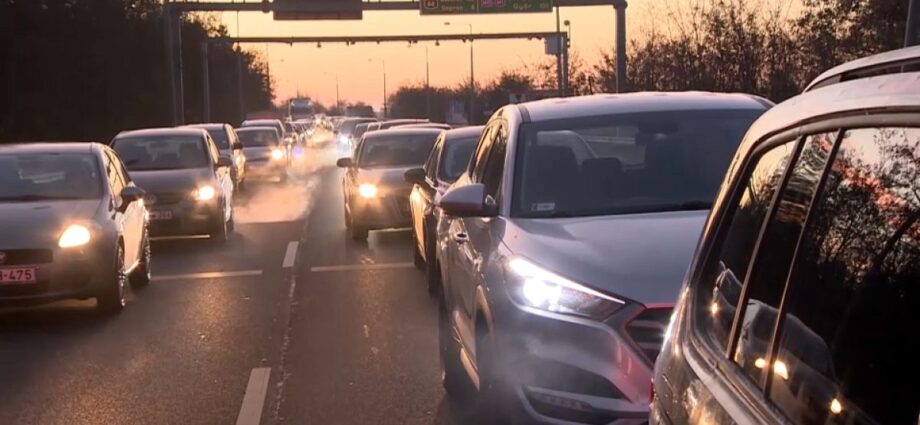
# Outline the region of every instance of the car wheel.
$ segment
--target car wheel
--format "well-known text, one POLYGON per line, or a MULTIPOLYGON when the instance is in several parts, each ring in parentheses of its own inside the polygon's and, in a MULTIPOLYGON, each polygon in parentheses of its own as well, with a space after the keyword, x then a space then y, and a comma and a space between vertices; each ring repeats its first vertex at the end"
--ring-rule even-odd
MULTIPOLYGON (((477 335, 476 354, 477 369, 479 373, 479 389, 474 394, 471 409, 477 419, 477 423, 488 424, 499 424, 514 423, 517 415, 510 411, 511 405, 507 390, 502 379, 495 372, 498 368, 498 357, 495 347, 495 342, 492 334, 487 331, 477 335)), ((480 322, 479 326, 486 326, 480 322)))
POLYGON ((151 280, 151 250, 149 238, 146 231, 145 232, 143 238, 143 245, 141 249, 141 254, 138 265, 132 273, 129 278, 132 287, 140 287, 147 286, 151 280))
POLYGON ((429 293, 434 296, 440 293, 442 288, 440 270, 440 266, 434 249, 433 244, 426 244, 426 251, 428 260, 426 266, 426 275, 427 289, 429 293))
POLYGON ((426 264, 426 260, 422 255, 418 245, 417 237, 415 232, 413 229, 413 252, 414 256, 413 260, 414 262, 414 266, 419 270, 425 270, 426 264))
POLYGON ((124 271, 124 250, 120 243, 117 245, 115 259, 114 270, 111 270, 102 290, 96 297, 97 301, 97 308, 101 313, 114 315, 121 312, 126 304, 126 291, 127 277, 124 271))
POLYGON ((454 337, 449 320, 446 299, 442 296, 439 300, 438 322, 439 326, 439 348, 442 373, 442 385, 450 397, 457 401, 464 402, 469 402, 475 388, 473 386, 461 363, 459 342, 454 337))
POLYGON ((214 242, 218 244, 223 244, 227 242, 229 238, 229 234, 228 223, 224 218, 226 216, 225 209, 225 205, 222 209, 218 218, 218 223, 215 228, 210 234, 210 239, 214 242))

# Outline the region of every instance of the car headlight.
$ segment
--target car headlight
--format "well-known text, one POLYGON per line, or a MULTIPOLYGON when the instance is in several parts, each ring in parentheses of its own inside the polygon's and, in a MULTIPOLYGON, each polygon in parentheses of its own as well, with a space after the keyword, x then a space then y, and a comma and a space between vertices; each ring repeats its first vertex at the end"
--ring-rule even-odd
POLYGON ((577 283, 544 269, 529 261, 522 258, 517 257, 511 259, 507 264, 507 280, 511 297, 519 304, 552 312, 575 315, 600 320, 608 316, 624 306, 626 302, 577 283))
POLYGON ((358 191, 361 197, 366 198, 373 198, 377 196, 378 188, 373 184, 366 183, 359 186, 358 191))
POLYGON ((193 196, 196 200, 201 201, 208 201, 213 199, 216 195, 216 191, 214 187, 209 185, 203 185, 193 192, 193 196))
POLYGON ((281 149, 277 148, 272 150, 271 155, 272 159, 275 160, 280 160, 284 159, 285 155, 285 152, 281 149))
POLYGON ((73 224, 68 227, 59 238, 58 244, 60 248, 71 248, 85 245, 91 241, 91 233, 89 229, 83 225, 73 224))
POLYGON ((348 142, 348 136, 343 135, 339 137, 339 142, 342 144, 347 144, 348 142))

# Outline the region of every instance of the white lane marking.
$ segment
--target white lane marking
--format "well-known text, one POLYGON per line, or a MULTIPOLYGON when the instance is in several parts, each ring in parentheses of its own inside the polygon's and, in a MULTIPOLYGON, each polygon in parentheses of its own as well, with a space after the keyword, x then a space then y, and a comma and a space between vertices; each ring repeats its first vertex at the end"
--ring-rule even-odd
POLYGON ((396 269, 407 268, 413 268, 414 264, 410 262, 406 262, 404 263, 367 264, 344 265, 330 266, 316 266, 311 268, 311 272, 328 272, 351 271, 376 270, 396 269))
POLYGON ((216 272, 210 272, 170 275, 156 275, 152 277, 152 281, 188 280, 201 279, 229 278, 238 277, 244 277, 259 276, 263 274, 263 270, 244 270, 242 271, 216 272))
POLYGON ((299 243, 295 241, 293 241, 288 244, 282 264, 282 268, 290 268, 294 266, 294 264, 299 243))
POLYGON ((266 396, 271 373, 271 368, 252 368, 242 405, 235 425, 259 425, 266 396))

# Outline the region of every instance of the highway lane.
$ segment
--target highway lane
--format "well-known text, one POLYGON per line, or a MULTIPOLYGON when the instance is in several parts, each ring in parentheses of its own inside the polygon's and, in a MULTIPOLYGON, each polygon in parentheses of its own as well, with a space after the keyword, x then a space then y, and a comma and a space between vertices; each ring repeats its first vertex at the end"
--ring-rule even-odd
POLYGON ((407 231, 373 232, 368 243, 357 243, 348 238, 342 218, 341 172, 334 167, 335 148, 307 152, 311 156, 288 184, 252 184, 236 201, 237 232, 226 246, 218 246, 205 239, 154 242, 154 283, 132 294, 127 309, 118 317, 104 318, 93 311, 94 301, 67 301, 39 307, 0 308, 0 424, 314 424, 461 424, 469 421, 443 397, 437 353, 436 304, 425 291, 423 274, 411 266, 410 238, 407 231))

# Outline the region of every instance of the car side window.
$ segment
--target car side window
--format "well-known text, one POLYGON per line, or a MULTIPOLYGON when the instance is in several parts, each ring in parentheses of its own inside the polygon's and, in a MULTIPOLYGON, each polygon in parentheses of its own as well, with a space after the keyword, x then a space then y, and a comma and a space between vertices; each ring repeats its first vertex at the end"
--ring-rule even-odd
POLYGON ((437 181, 437 167, 445 139, 443 132, 438 138, 425 165, 426 175, 429 181, 433 183, 437 181))
POLYGON ((121 193, 125 186, 126 182, 118 170, 117 165, 117 159, 113 158, 108 152, 104 152, 103 155, 107 178, 108 178, 110 188, 114 197, 119 198, 121 193))
POLYGON ((121 179, 125 185, 131 184, 132 180, 129 175, 125 168, 123 163, 117 155, 113 151, 108 151, 107 154, 110 155, 113 164, 114 164, 116 171, 119 175, 121 179))
POLYGON ((212 164, 217 164, 219 156, 219 151, 216 146, 216 145, 210 136, 206 136, 205 143, 212 160, 212 164))
POLYGON ((760 242, 750 275, 742 292, 745 298, 742 318, 738 323, 738 338, 732 360, 756 383, 761 385, 769 369, 767 365, 772 364, 772 370, 778 374, 787 374, 786 365, 781 362, 770 363, 770 350, 778 314, 794 252, 799 241, 811 203, 825 170, 830 153, 837 138, 838 131, 807 136, 783 187, 760 242))
POLYGON ((769 386, 769 398, 796 424, 826 423, 869 424, 916 424, 920 413, 920 390, 916 384, 920 374, 914 347, 920 346, 916 315, 920 308, 920 129, 914 128, 851 129, 844 134, 820 195, 816 199, 790 276, 779 330, 775 364, 769 386))
POLYGON ((493 140, 494 124, 491 124, 484 130, 471 161, 469 170, 474 181, 478 181, 481 177, 492 141, 493 140))
POLYGON ((703 274, 698 287, 698 313, 700 330, 707 340, 723 352, 728 348, 728 341, 741 293, 742 286, 760 231, 769 211, 773 199, 797 143, 793 140, 773 147, 761 154, 749 168, 751 170, 744 179, 743 190, 735 204, 718 248, 703 274))
POLYGON ((489 150, 485 168, 479 181, 484 184, 487 200, 490 196, 494 202, 498 197, 498 192, 501 186, 506 156, 507 131, 505 125, 500 124, 493 127, 491 147, 489 150))

